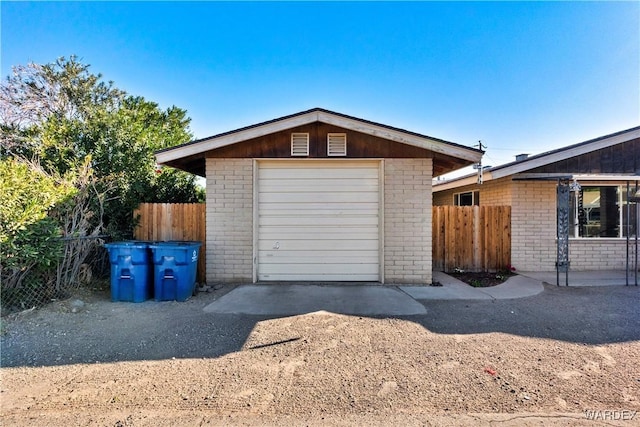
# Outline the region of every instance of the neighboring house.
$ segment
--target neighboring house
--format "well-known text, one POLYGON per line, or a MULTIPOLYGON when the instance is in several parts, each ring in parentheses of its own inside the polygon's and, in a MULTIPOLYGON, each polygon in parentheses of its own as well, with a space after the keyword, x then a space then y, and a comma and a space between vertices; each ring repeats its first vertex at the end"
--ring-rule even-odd
POLYGON ((573 188, 570 197, 569 257, 572 270, 593 270, 622 269, 626 268, 627 234, 635 237, 636 217, 636 203, 627 204, 627 184, 633 196, 640 184, 640 127, 634 128, 534 156, 520 155, 515 162, 483 170, 483 183, 478 185, 477 174, 434 183, 434 205, 509 205, 512 210, 512 265, 521 271, 554 271, 557 247, 556 232, 557 199, 556 190, 559 178, 572 180, 573 188))
POLYGON ((321 109, 307 111, 192 142, 155 153, 158 162, 206 177, 206 257, 208 282, 305 281, 355 281, 428 284, 432 282, 432 177, 481 161, 482 151, 411 132, 321 109))

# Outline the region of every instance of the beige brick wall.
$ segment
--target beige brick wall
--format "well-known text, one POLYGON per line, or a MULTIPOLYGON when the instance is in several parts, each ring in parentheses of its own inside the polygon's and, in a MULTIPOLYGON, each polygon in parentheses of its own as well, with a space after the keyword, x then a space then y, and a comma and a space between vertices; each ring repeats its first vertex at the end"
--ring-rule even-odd
POLYGON ((512 181, 512 265, 517 269, 523 271, 551 271, 555 269, 556 253, 556 183, 552 181, 512 181))
POLYGON ((454 191, 450 190, 445 190, 447 191, 435 192, 433 194, 433 205, 438 206, 444 206, 453 205, 453 195, 454 191))
POLYGON ((508 177, 495 180, 487 181, 480 185, 475 184, 444 191, 434 192, 433 199, 434 205, 439 206, 454 205, 454 194, 463 192, 476 191, 480 191, 480 205, 487 206, 507 206, 511 204, 512 194, 511 179, 508 177))
POLYGON ((207 244, 206 251, 207 273, 207 282, 252 282, 253 278, 253 163, 252 159, 222 159, 208 158, 206 165, 207 190, 206 195, 206 216, 207 244))
POLYGON ((480 205, 487 206, 507 206, 512 204, 512 182, 510 178, 503 178, 486 182, 479 186, 480 196, 480 205))
POLYGON ((432 197, 431 193, 432 159, 385 159, 384 164, 384 266, 385 283, 430 284, 432 280, 432 197))
POLYGON ((581 270, 622 270, 626 268, 626 239, 585 239, 570 239, 569 246, 570 262, 571 260, 570 270, 580 271, 581 270))

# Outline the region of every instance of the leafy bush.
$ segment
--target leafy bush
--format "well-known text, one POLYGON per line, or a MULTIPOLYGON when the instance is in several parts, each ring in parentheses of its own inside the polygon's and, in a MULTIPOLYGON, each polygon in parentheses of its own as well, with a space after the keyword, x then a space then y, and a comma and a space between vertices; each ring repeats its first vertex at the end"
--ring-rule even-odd
MULTIPOLYGON (((28 300, 34 289, 46 286, 55 280, 55 269, 62 254, 61 228, 58 222, 48 215, 50 211, 73 196, 76 191, 74 187, 52 178, 34 166, 10 158, 0 161, 0 243, 0 273, 2 284, 2 297, 4 302, 17 299, 26 304, 31 304, 28 300)), ((46 297, 45 293, 37 292, 41 296, 46 297)))
POLYGON ((195 177, 180 171, 166 169, 157 174, 154 151, 192 140, 186 111, 173 106, 164 110, 157 104, 117 89, 112 82, 104 82, 101 75, 90 72, 89 67, 74 56, 47 64, 31 64, 13 67, 13 71, 0 85, 0 160, 2 164, 0 175, 0 266, 3 310, 15 300, 22 305, 35 303, 71 289, 78 280, 79 270, 94 267, 85 263, 100 260, 102 256, 92 257, 105 234, 115 240, 132 238, 135 222, 132 212, 141 202, 191 202, 204 200, 204 194, 195 177))

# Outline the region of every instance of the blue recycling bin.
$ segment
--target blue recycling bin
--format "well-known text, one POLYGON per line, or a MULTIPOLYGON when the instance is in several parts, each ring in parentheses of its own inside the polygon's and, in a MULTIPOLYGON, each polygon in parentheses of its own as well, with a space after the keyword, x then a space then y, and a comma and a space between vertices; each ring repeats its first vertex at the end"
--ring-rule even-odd
POLYGON ((132 241, 128 242, 123 241, 106 244, 103 246, 108 250, 111 267, 111 297, 112 301, 124 301, 137 303, 145 301, 152 298, 153 290, 151 255, 148 248, 149 242, 132 241))
POLYGON ((154 299, 157 301, 185 301, 193 295, 195 288, 198 260, 201 242, 177 241, 170 242, 158 242, 149 245, 152 255, 154 279, 154 299))

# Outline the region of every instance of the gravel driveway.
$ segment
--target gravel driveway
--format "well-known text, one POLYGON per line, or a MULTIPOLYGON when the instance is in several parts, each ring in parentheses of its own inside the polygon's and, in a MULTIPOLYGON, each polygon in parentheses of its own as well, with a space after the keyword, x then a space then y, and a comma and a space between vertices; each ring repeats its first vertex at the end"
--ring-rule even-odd
POLYGON ((640 292, 637 287, 570 288, 546 286, 544 292, 534 297, 510 300, 466 301, 422 301, 427 314, 392 318, 352 316, 323 311, 287 317, 275 317, 206 313, 202 309, 228 291, 228 287, 184 302, 110 303, 106 292, 86 292, 73 299, 3 319, 1 404, 3 425, 108 425, 112 426, 165 425, 289 425, 293 424, 334 425, 449 425, 480 425, 498 421, 505 425, 586 425, 592 417, 613 425, 639 425, 640 401, 640 292))

